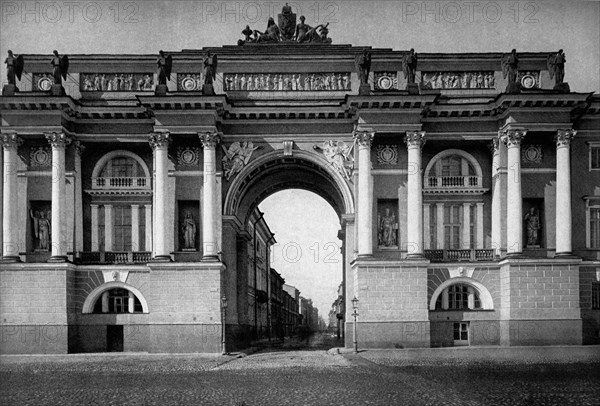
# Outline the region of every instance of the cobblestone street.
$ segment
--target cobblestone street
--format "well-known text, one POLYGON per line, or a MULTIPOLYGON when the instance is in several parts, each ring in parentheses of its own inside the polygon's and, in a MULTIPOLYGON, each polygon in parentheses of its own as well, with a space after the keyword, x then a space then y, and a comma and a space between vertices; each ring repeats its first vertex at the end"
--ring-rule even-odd
POLYGON ((499 355, 492 351, 489 359, 482 359, 482 351, 429 350, 425 356, 400 350, 362 352, 358 355, 339 353, 335 350, 262 351, 248 356, 113 354, 51 356, 1 356, 1 374, 0 405, 242 405, 435 405, 600 405, 600 355, 597 347, 572 356, 560 349, 556 356, 547 356, 547 352, 538 354, 538 348, 526 352, 532 356, 524 357, 511 349, 499 355))

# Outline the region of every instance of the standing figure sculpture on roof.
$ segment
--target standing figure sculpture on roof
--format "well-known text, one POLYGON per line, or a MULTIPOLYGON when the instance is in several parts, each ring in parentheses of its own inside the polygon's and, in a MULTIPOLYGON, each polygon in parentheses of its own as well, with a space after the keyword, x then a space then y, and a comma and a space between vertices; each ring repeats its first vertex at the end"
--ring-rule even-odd
POLYGON ((407 83, 415 83, 416 77, 417 64, 418 60, 417 55, 413 49, 411 49, 409 54, 403 58, 403 69, 404 75, 407 80, 407 83))
POLYGON ((570 90, 568 83, 564 82, 564 71, 566 60, 566 56, 561 48, 556 54, 553 53, 548 56, 547 63, 548 70, 550 74, 550 78, 555 78, 555 84, 554 89, 559 91, 568 93, 570 90))
POLYGON ((207 51, 206 55, 203 59, 203 66, 204 70, 203 74, 204 80, 204 84, 202 89, 203 95, 214 95, 213 83, 216 77, 217 65, 217 55, 207 51))
POLYGON ((517 82, 518 78, 518 69, 519 59, 516 52, 516 49, 512 49, 511 53, 503 56, 501 62, 503 74, 503 78, 506 79, 508 76, 508 84, 506 89, 506 93, 518 93, 520 88, 517 82))
POLYGON ((355 64, 360 82, 361 85, 368 85, 369 74, 371 67, 371 53, 365 48, 362 53, 356 56, 355 60, 355 64))
POLYGON ((51 61, 51 65, 53 66, 53 77, 55 85, 62 85, 62 80, 66 80, 68 71, 69 64, 69 60, 67 55, 61 56, 59 55, 58 51, 54 50, 53 53, 54 55, 51 61))
POLYGON ((7 66, 7 79, 9 85, 16 85, 15 77, 20 81, 24 66, 24 60, 22 55, 15 57, 12 51, 8 49, 8 55, 4 62, 7 66))
POLYGON ((159 56, 157 60, 158 72, 158 85, 166 85, 168 80, 170 80, 170 77, 172 69, 172 55, 166 56, 161 49, 159 52, 159 56))

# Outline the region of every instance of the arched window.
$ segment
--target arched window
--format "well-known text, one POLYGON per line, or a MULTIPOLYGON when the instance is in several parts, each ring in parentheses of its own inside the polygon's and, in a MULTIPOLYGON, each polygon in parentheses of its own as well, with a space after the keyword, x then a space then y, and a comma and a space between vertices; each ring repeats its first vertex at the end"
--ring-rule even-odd
POLYGON ((448 189, 481 188, 482 184, 482 171, 476 159, 470 154, 464 151, 456 149, 450 149, 442 152, 433 157, 425 169, 425 188, 448 189))
POLYGON ((93 308, 93 313, 143 313, 143 309, 142 304, 138 297, 131 291, 123 288, 114 288, 109 290, 106 290, 97 298, 93 308))
POLYGON ((461 311, 484 310, 493 310, 493 300, 491 295, 484 285, 474 279, 466 277, 457 277, 444 281, 434 292, 430 300, 429 310, 456 310, 461 311))
POLYGON ((94 168, 92 176, 92 185, 93 189, 149 189, 151 186, 150 177, 150 173, 144 161, 137 155, 129 151, 123 150, 119 150, 108 153, 99 160, 94 168))
POLYGON ((115 178, 120 177, 137 177, 145 175, 141 166, 136 160, 131 157, 125 156, 117 156, 108 161, 104 167, 101 172, 101 177, 115 178))

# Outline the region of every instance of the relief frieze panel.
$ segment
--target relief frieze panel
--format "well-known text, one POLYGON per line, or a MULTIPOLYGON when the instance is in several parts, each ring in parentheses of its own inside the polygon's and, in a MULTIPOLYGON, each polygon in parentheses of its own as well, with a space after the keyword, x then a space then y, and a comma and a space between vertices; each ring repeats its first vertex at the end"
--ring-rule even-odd
POLYGON ((337 73, 269 73, 265 74, 231 73, 224 74, 224 89, 227 91, 351 91, 351 76, 349 72, 339 72, 337 73))
POLYGON ((466 72, 422 72, 422 79, 421 88, 426 89, 495 89, 495 79, 493 71, 470 71, 466 72))
POLYGON ((80 73, 80 90, 83 92, 116 92, 139 91, 154 91, 154 77, 153 73, 80 73))

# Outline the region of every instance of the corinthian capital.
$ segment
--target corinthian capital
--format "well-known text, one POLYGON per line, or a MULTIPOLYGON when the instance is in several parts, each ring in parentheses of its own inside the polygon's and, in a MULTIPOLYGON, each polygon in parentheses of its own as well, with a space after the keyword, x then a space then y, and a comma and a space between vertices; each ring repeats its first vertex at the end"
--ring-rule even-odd
POLYGON ((218 133, 216 132, 207 132, 205 133, 199 133, 199 137, 202 144, 204 148, 216 148, 216 146, 220 141, 220 137, 218 133))
POLYGON ((407 130, 406 135, 404 140, 407 145, 408 148, 421 148, 425 143, 425 131, 408 131, 407 130))
POLYGON ((45 133, 45 136, 52 148, 64 148, 71 143, 71 139, 65 134, 61 132, 47 132, 49 133, 45 133))
POLYGON ((500 135, 502 142, 509 147, 520 147, 522 141, 525 137, 527 130, 523 129, 508 129, 504 131, 500 135))
POLYGON ((164 147, 168 147, 170 140, 170 133, 167 131, 162 131, 158 132, 150 133, 149 138, 149 143, 152 149, 160 148, 164 147))
POLYGON ((569 129, 565 130, 558 130, 555 139, 557 146, 557 148, 564 147, 569 147, 571 141, 574 137, 576 135, 577 131, 573 129, 569 129))
POLYGON ((375 133, 373 131, 363 130, 356 130, 354 133, 354 138, 356 142, 357 142, 359 146, 363 146, 370 147, 374 138, 375 133))
POLYGON ((11 132, 13 133, 4 133, 0 135, 0 141, 1 145, 0 146, 4 148, 5 149, 15 149, 22 144, 23 141, 18 137, 16 132, 11 132))

